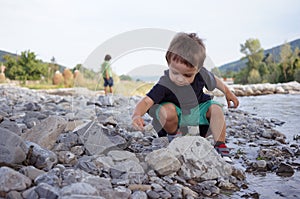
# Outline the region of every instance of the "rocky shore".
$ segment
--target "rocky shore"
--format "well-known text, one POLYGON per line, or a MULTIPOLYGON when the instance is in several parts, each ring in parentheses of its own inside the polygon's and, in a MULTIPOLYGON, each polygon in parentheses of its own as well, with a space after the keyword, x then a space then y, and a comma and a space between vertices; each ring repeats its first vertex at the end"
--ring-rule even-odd
MULTIPOLYGON (((147 198, 233 198, 259 198, 259 193, 252 189, 246 177, 248 172, 254 175, 264 175, 268 173, 273 173, 279 176, 292 176, 300 170, 300 134, 292 143, 288 143, 284 135, 273 128, 277 125, 282 125, 282 121, 261 119, 240 110, 226 110, 227 136, 227 144, 232 147, 233 164, 226 163, 216 152, 212 147, 210 138, 204 139, 199 136, 198 128, 190 127, 187 136, 176 138, 170 143, 164 138, 159 138, 151 125, 151 119, 147 114, 144 118, 147 124, 144 132, 136 131, 130 126, 131 121, 130 116, 135 105, 140 97, 128 97, 116 96, 108 97, 95 95, 84 89, 60 90, 55 92, 35 91, 23 88, 0 84, 0 198, 29 199, 49 198, 72 199, 86 198, 97 199, 105 198, 109 199, 126 198, 138 199, 147 198)), ((300 92, 299 84, 293 82, 287 85, 281 85, 285 92, 300 92)), ((243 92, 250 90, 243 88, 243 92)))
MULTIPOLYGON (((300 94, 300 83, 293 81, 294 82, 283 83, 273 84, 267 83, 259 84, 255 84, 241 85, 237 84, 229 85, 230 90, 235 93, 236 96, 255 96, 259 95, 276 94, 300 94)), ((223 94, 219 91, 216 89, 213 93, 214 96, 222 96, 223 94)))

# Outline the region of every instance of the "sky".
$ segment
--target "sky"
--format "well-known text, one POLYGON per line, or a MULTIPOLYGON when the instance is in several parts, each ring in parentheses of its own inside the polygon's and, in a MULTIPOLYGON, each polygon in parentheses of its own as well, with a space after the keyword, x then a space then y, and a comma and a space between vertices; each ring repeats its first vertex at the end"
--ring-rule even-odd
POLYGON ((0 0, 0 50, 19 54, 23 51, 28 50, 35 52, 38 58, 48 62, 54 57, 57 63, 72 68, 79 64, 83 64, 87 67, 97 70, 103 60, 105 53, 112 54, 112 68, 118 74, 126 74, 133 69, 141 66, 154 64, 166 66, 164 54, 173 32, 196 32, 204 41, 212 65, 219 66, 239 59, 244 55, 240 53, 240 47, 247 39, 254 38, 259 39, 262 48, 267 49, 300 38, 300 0, 228 0, 224 1, 218 0, 167 0, 163 1, 159 0, 144 1, 140 0, 28 0, 0 0))

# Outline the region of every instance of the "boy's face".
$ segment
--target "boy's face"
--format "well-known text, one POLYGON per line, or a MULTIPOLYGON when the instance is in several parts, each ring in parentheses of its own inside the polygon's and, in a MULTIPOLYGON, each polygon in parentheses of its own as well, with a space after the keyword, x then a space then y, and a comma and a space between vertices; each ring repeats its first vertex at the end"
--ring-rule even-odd
POLYGON ((171 60, 171 61, 168 67, 169 67, 169 75, 172 82, 179 86, 183 86, 191 84, 193 82, 196 75, 199 71, 200 70, 196 67, 191 68, 182 63, 171 60))

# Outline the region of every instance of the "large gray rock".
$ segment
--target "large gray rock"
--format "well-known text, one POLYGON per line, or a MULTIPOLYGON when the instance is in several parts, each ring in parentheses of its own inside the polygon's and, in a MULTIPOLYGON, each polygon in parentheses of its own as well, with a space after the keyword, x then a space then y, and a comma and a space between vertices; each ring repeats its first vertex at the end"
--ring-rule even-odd
POLYGON ((104 153, 106 153, 111 150, 120 149, 124 149, 127 145, 127 141, 122 137, 118 135, 109 135, 106 129, 100 123, 93 121, 92 121, 76 131, 79 136, 79 142, 83 143, 85 147, 85 148, 89 155, 98 155, 104 153))
POLYGON ((19 172, 30 178, 31 180, 35 180, 37 176, 38 177, 40 175, 45 174, 45 171, 41 170, 38 169, 33 166, 26 166, 28 167, 24 167, 19 170, 19 172))
POLYGON ((167 149, 165 148, 157 150, 156 150, 150 153, 146 156, 145 160, 149 166, 159 173, 161 175, 168 175, 174 172, 176 172, 180 169, 181 165, 180 161, 176 158, 176 156, 167 149))
POLYGON ((65 128, 67 123, 62 117, 54 116, 49 116, 49 117, 43 120, 42 120, 40 124, 38 124, 31 129, 26 132, 26 133, 22 134, 23 139, 26 140, 37 143, 39 145, 44 148, 48 149, 52 149, 59 135, 63 132, 65 128))
POLYGON ((1 167, 0 170, 0 192, 7 192, 15 190, 17 191, 21 191, 31 186, 31 179, 16 171, 10 168, 6 167, 1 167))
POLYGON ((31 151, 31 153, 26 160, 26 162, 28 165, 32 165, 39 169, 43 169, 47 171, 49 171, 58 161, 57 155, 53 152, 44 148, 43 148, 37 144, 32 142, 26 141, 25 143, 28 149, 28 151, 31 151))
POLYGON ((221 157, 207 140, 201 137, 197 136, 185 136, 174 139, 167 148, 157 150, 150 153, 146 156, 146 161, 150 167, 157 171, 161 175, 168 175, 174 172, 178 172, 183 179, 197 179, 206 180, 213 179, 224 176, 230 176, 232 172, 232 166, 224 161, 221 157))
POLYGON ((3 128, 7 129, 11 131, 20 136, 22 132, 22 129, 15 123, 17 122, 13 122, 8 120, 4 120, 4 121, 0 123, 0 127, 3 128))
POLYGON ((184 179, 192 179, 194 178, 204 180, 215 179, 219 177, 230 176, 232 172, 232 166, 225 161, 216 151, 213 147, 208 140, 199 136, 183 136, 185 137, 180 137, 173 140, 167 148, 176 157, 180 160, 182 164, 179 173, 184 179))
POLYGON ((38 194, 39 198, 56 199, 59 197, 59 190, 56 188, 46 183, 41 183, 33 190, 38 194))
POLYGON ((26 157, 27 150, 25 142, 23 141, 21 137, 20 137, 14 133, 6 129, 0 127, 0 162, 11 163, 20 163, 24 161, 26 157))
POLYGON ((120 179, 127 180, 132 184, 136 183, 141 184, 143 180, 143 177, 145 173, 143 168, 138 162, 130 160, 124 162, 120 162, 113 166, 111 170, 111 176, 116 179, 120 179))

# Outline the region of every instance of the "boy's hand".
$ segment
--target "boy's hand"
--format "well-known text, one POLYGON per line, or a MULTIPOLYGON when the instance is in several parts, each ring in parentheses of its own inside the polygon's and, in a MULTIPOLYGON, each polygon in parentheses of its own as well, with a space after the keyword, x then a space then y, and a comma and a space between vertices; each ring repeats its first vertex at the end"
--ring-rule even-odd
POLYGON ((145 126, 143 118, 140 116, 133 116, 132 119, 132 124, 134 128, 140 131, 143 131, 144 130, 144 126, 145 126))
POLYGON ((228 107, 229 108, 237 108, 239 105, 239 101, 237 97, 236 98, 235 94, 228 90, 226 93, 226 97, 225 95, 227 101, 228 107), (233 102, 233 106, 232 107, 231 102, 233 102))

